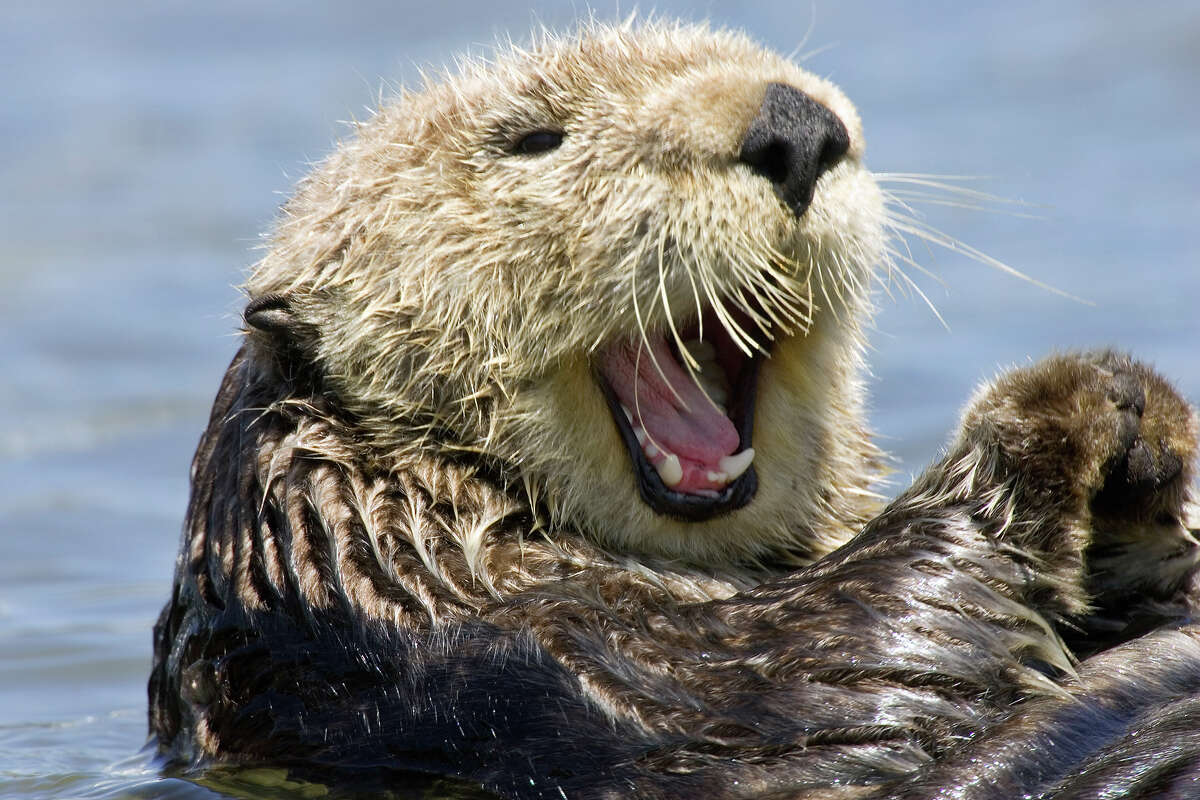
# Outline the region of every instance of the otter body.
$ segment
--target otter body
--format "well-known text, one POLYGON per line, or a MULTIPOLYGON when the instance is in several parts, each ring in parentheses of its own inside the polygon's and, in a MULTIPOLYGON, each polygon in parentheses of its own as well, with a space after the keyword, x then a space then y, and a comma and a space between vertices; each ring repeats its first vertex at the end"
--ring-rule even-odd
POLYGON ((854 109, 837 89, 735 35, 661 25, 592 29, 474 68, 386 107, 301 185, 248 287, 247 338, 226 374, 192 468, 192 493, 173 593, 156 628, 150 726, 165 752, 181 763, 267 763, 343 776, 411 772, 459 777, 509 797, 936 796, 943 787, 975 781, 980 797, 1062 790, 1073 769, 1088 768, 1096 786, 1169 787, 1197 775, 1195 734, 1178 735, 1200 683, 1200 632, 1189 623, 1196 544, 1186 524, 1196 427, 1190 408, 1153 372, 1118 355, 1063 356, 1000 379, 971 404, 949 453, 885 509, 871 490, 881 461, 861 421, 861 356, 872 281, 886 252, 881 194, 862 162, 863 136, 854 109), (1153 750, 1131 733, 1153 715, 1174 745, 1153 750), (1124 748, 1138 769, 1107 771, 1106 753, 1124 748), (1070 737, 1070 746, 1047 752, 1035 739, 1048 731, 1070 737), (1137 685, 1110 673, 1114 663, 1153 677, 1137 685))

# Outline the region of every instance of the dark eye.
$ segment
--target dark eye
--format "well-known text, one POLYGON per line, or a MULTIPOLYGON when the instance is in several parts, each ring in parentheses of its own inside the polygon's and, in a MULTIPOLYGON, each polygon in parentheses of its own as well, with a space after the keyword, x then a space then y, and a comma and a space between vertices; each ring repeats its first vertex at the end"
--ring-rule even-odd
POLYGON ((560 146, 564 138, 564 133, 556 131, 541 130, 530 133, 519 140, 512 148, 514 154, 528 155, 538 154, 552 150, 560 146))

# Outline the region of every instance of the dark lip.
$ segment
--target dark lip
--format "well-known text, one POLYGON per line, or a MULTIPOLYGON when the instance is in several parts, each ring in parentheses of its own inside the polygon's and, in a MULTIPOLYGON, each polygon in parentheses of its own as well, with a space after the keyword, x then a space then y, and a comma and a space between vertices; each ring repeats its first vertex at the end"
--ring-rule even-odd
MULTIPOLYGON (((758 486, 757 474, 754 463, 740 476, 714 497, 679 493, 668 488, 652 465, 648 462, 614 391, 603 376, 597 374, 596 378, 608 404, 612 416, 631 459, 639 492, 645 503, 657 513, 688 522, 704 521, 746 506, 756 494, 758 486)), ((746 360, 734 383, 734 405, 731 409, 730 417, 739 433, 739 452, 752 446, 752 437, 758 374, 764 353, 758 352, 746 360)))

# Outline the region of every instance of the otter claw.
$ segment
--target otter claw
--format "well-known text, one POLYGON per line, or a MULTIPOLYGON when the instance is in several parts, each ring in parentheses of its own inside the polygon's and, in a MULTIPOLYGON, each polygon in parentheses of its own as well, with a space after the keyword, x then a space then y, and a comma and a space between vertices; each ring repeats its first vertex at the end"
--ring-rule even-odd
POLYGON ((1114 374, 1108 396, 1116 405, 1119 410, 1133 409, 1139 417, 1143 415, 1146 401, 1144 389, 1136 376, 1128 372, 1114 374))

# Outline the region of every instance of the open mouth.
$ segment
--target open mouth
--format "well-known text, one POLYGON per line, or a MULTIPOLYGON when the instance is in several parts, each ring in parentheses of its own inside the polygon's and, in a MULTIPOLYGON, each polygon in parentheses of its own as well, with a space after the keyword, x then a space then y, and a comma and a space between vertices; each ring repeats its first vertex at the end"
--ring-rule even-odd
POLYGON ((758 371, 769 341, 750 320, 737 312, 730 312, 739 328, 754 339, 755 344, 744 343, 753 354, 747 355, 710 309, 701 319, 679 329, 680 339, 699 369, 689 371, 679 345, 665 332, 646 333, 646 337, 613 345, 602 352, 599 362, 599 382, 629 454, 641 497, 654 511, 689 521, 702 521, 746 505, 758 490, 751 443, 758 371))

